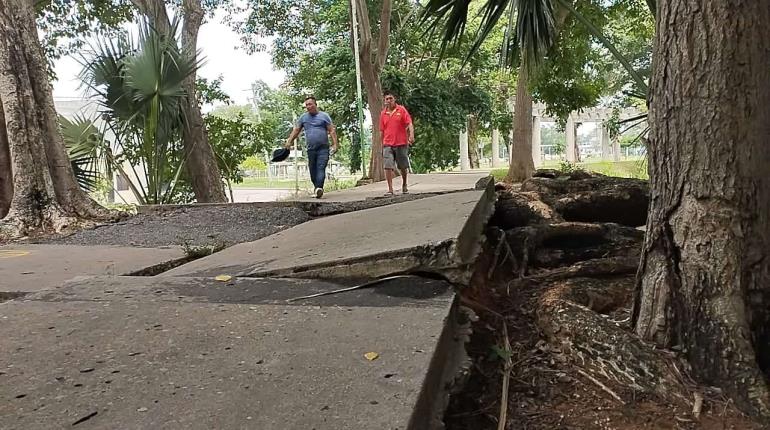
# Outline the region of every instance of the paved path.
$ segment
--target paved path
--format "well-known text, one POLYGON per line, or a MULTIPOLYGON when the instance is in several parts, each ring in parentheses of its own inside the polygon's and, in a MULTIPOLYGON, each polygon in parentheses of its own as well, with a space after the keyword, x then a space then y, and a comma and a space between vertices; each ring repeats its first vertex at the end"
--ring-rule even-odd
MULTIPOLYGON (((0 428, 29 430, 61 428, 96 429, 245 429, 273 430, 296 429, 338 430, 343 429, 429 429, 431 393, 425 391, 432 359, 448 364, 449 348, 461 345, 450 332, 443 336, 444 322, 454 305, 451 287, 443 282, 407 279, 384 286, 288 305, 283 299, 310 292, 335 290, 341 286, 317 281, 247 279, 230 285, 207 279, 109 277, 81 281, 0 305, 0 428), (364 357, 370 351, 379 355, 372 361, 364 357)), ((450 381, 432 380, 430 386, 442 386, 450 381)))
POLYGON ((184 258, 185 254, 180 247, 148 248, 108 246, 44 245, 12 245, 0 246, 0 292, 23 292, 38 291, 59 286, 64 281, 80 275, 126 275, 159 264, 184 258))
MULTIPOLYGON (((409 192, 414 194, 447 192, 473 189, 478 180, 488 176, 490 172, 482 171, 474 171, 470 172, 446 173, 417 174, 409 175, 409 192)), ((376 183, 343 190, 325 193, 322 201, 345 202, 375 198, 381 198, 387 190, 387 185, 384 181, 376 183)), ((400 178, 396 178, 394 184, 398 184, 395 188, 400 194, 400 178)), ((298 200, 316 200, 309 196, 298 200)))
MULTIPOLYGON (((433 193, 473 189, 477 181, 482 178, 488 176, 489 171, 470 171, 466 172, 418 174, 409 175, 409 189, 412 194, 433 193)), ((235 202, 266 202, 284 200, 316 201, 308 190, 300 190, 300 195, 295 198, 293 189, 257 189, 237 188, 233 190, 235 202)), ((382 197, 387 190, 386 182, 377 183, 343 190, 327 192, 321 201, 338 202, 348 202, 382 197)), ((400 178, 395 178, 397 192, 400 193, 400 178)))
POLYGON ((236 202, 270 202, 290 198, 295 191, 292 189, 286 189, 242 188, 235 188, 233 191, 233 196, 236 202))

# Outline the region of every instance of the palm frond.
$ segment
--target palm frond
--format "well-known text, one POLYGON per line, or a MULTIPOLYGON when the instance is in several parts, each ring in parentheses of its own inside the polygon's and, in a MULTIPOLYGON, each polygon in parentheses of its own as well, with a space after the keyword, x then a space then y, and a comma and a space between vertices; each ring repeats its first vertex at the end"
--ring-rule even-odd
MULTIPOLYGON (((507 46, 502 47, 508 54, 520 50, 528 63, 537 64, 544 56, 553 44, 555 36, 552 0, 487 0, 480 10, 481 22, 473 43, 468 53, 468 57, 475 55, 491 32, 500 21, 509 5, 516 10, 515 39, 511 33, 507 46), (510 49, 514 43, 518 50, 510 49)), ((470 0, 430 0, 423 10, 420 20, 430 28, 443 27, 442 52, 448 44, 458 42, 466 30, 470 0)), ((506 66, 512 66, 517 55, 504 55, 509 60, 506 66)), ((510 20, 513 15, 513 11, 506 17, 510 20)))
POLYGON ((516 3, 517 11, 516 32, 520 48, 527 64, 535 65, 545 56, 547 52, 553 45, 555 37, 555 29, 552 0, 514 0, 516 3))
POLYGON ((87 191, 94 191, 98 185, 99 180, 111 176, 111 156, 109 145, 104 139, 103 133, 96 127, 95 122, 77 114, 72 120, 59 116, 60 129, 75 176, 81 188, 87 191))

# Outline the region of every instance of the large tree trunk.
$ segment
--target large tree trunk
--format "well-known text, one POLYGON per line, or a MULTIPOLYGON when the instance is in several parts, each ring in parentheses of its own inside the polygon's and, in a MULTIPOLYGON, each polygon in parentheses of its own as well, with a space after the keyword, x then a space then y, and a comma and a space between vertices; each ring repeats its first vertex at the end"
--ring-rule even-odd
POLYGON ((361 61, 362 78, 366 93, 370 115, 372 119, 372 134, 371 151, 368 170, 370 178, 377 182, 385 179, 382 152, 382 135, 379 126, 379 121, 380 115, 383 109, 383 98, 380 77, 379 73, 376 73, 372 65, 361 61))
MULTIPOLYGON (((196 75, 192 74, 184 80, 184 85, 187 95, 187 101, 184 107, 186 122, 183 137, 183 142, 186 158, 186 165, 196 199, 198 203, 227 202, 227 200, 215 154, 209 141, 196 94, 195 81, 196 75)), ((182 33, 182 47, 192 57, 197 57, 197 42, 198 34, 203 18, 203 11, 200 0, 183 0, 184 17, 182 33)))
MULTIPOLYGON (((196 75, 192 74, 184 80, 184 86, 187 96, 183 109, 185 117, 185 126, 183 134, 183 145, 185 153, 185 163, 197 203, 227 202, 224 186, 214 152, 209 142, 199 105, 196 97, 195 84, 196 75)), ((184 0, 182 6, 183 11, 182 48, 190 55, 197 56, 197 42, 198 34, 204 15, 200 0, 184 0)), ((164 0, 134 0, 133 2, 144 15, 148 17, 160 34, 168 34, 170 27, 169 20, 164 0)))
POLYGON ((369 166, 369 175, 375 181, 381 181, 385 179, 383 166, 381 133, 379 129, 379 118, 383 108, 382 87, 380 77, 382 69, 386 61, 389 48, 390 20, 392 9, 392 0, 383 0, 381 7, 379 32, 376 36, 377 42, 377 48, 373 47, 373 41, 374 37, 369 18, 369 11, 366 0, 355 0, 359 27, 360 45, 359 55, 363 83, 367 94, 367 100, 373 124, 372 129, 372 149, 369 166))
POLYGON ((11 168, 11 157, 9 144, 6 131, 5 120, 2 107, 2 103, 0 100, 0 219, 6 216, 10 208, 11 201, 13 194, 13 178, 11 168))
POLYGON ((528 75, 527 66, 523 61, 517 79, 517 86, 514 113, 514 118, 513 137, 511 145, 511 158, 507 176, 507 180, 511 182, 521 182, 531 177, 535 170, 532 155, 532 121, 533 123, 532 97, 527 86, 528 75))
POLYGON ((6 0, 0 4, 0 101, 2 107, 13 181, 13 191, 10 205, 2 227, 2 236, 15 236, 28 234, 33 231, 50 229, 58 231, 84 218, 101 218, 109 216, 109 212, 102 208, 81 191, 75 179, 58 126, 50 84, 46 72, 46 64, 37 34, 32 4, 25 0, 6 0))
POLYGON ((766 383, 770 369, 770 179, 770 34, 765 27, 770 18, 770 2, 668 0, 658 2, 653 76, 651 80, 649 156, 651 200, 643 258, 639 270, 633 320, 637 334, 662 346, 678 346, 686 354, 695 376, 704 382, 722 387, 744 411, 770 418, 770 394, 766 383))

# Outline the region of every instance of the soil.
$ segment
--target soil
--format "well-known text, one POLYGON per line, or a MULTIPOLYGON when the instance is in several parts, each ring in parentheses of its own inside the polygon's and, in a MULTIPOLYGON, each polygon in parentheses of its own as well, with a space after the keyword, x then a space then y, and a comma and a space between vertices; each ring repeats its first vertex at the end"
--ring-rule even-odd
POLYGON ((82 230, 66 237, 51 237, 39 240, 40 243, 83 245, 105 245, 155 247, 163 246, 186 245, 191 247, 208 246, 222 247, 259 239, 307 221, 311 218, 304 210, 294 207, 257 207, 246 205, 232 205, 230 206, 191 206, 169 211, 139 214, 115 223, 104 224, 92 229, 82 230))
MULTIPOLYGON (((643 237, 633 223, 623 223, 628 217, 614 221, 627 227, 609 223, 604 219, 584 219, 587 224, 569 223, 556 202, 577 194, 560 190, 556 193, 547 181, 536 179, 539 190, 533 194, 531 183, 527 193, 515 191, 504 185, 498 185, 498 203, 506 206, 494 216, 487 231, 486 249, 480 258, 470 286, 460 291, 462 303, 478 316, 467 350, 471 358, 471 366, 465 381, 450 398, 450 404, 444 418, 447 430, 526 429, 600 429, 604 430, 659 429, 749 430, 767 428, 741 414, 716 388, 698 386, 682 370, 682 380, 671 382, 670 392, 686 393, 677 400, 654 392, 635 389, 597 371, 595 357, 580 355, 578 344, 564 345, 558 342, 586 342, 579 337, 564 337, 568 330, 557 333, 547 332, 544 322, 563 321, 543 314, 549 310, 562 308, 543 306, 554 298, 578 303, 581 313, 596 311, 602 322, 630 336, 630 311, 635 271, 643 237), (509 373, 505 425, 499 426, 506 362, 509 373), (551 231, 567 234, 558 241, 534 240, 551 231), (602 242, 584 232, 597 229, 605 231, 602 242), (694 414, 695 394, 703 398, 700 413, 694 414)), ((626 186, 615 181, 588 176, 556 180, 592 181, 604 189, 591 189, 597 195, 626 186)), ((643 360, 607 356, 604 363, 616 360, 622 369, 645 367, 643 360)), ((670 357, 670 363, 680 363, 675 352, 649 349, 646 356, 670 357)), ((617 201, 628 201, 626 196, 611 199, 596 199, 617 207, 617 201)), ((646 186, 635 181, 631 185, 643 191, 646 186)), ((593 213, 602 214, 601 207, 593 213)))
MULTIPOLYGON (((717 396, 706 399, 699 419, 693 418, 691 406, 675 404, 649 395, 635 395, 623 386, 610 386, 610 390, 622 396, 622 404, 593 382, 579 373, 575 367, 565 362, 559 351, 553 351, 539 331, 535 310, 546 288, 536 285, 526 285, 508 291, 504 282, 479 288, 469 288, 462 293, 463 303, 473 310, 479 318, 473 325, 473 334, 467 348, 472 360, 471 372, 462 391, 452 396, 445 416, 446 430, 475 430, 498 429, 498 422, 503 374, 503 360, 494 350, 503 346, 502 321, 494 313, 504 315, 510 342, 512 367, 509 387, 506 429, 558 430, 587 429, 605 430, 660 429, 747 430, 764 428, 737 411, 727 399, 717 396)), ((614 313, 610 318, 624 320, 630 313, 630 308, 626 307, 614 313)))

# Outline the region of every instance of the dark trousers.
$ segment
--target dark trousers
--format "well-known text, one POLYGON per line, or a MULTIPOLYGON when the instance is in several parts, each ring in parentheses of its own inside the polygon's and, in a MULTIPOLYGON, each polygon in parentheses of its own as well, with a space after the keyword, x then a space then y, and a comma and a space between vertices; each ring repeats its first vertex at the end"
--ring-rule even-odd
POLYGON ((309 172, 311 181, 316 188, 323 188, 326 174, 326 169, 329 159, 329 147, 320 147, 322 148, 309 149, 307 150, 309 172))

